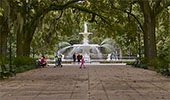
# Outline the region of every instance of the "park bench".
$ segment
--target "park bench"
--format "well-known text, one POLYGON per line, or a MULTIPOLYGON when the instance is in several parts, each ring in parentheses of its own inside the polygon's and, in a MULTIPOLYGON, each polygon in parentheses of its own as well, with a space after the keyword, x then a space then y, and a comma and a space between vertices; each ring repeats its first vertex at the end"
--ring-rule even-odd
POLYGON ((2 80, 5 76, 5 78, 9 78, 9 76, 16 75, 15 66, 13 64, 12 67, 13 67, 11 73, 10 70, 9 64, 2 64, 4 65, 0 65, 0 77, 2 80))
POLYGON ((42 67, 42 63, 38 60, 36 64, 38 68, 42 67))

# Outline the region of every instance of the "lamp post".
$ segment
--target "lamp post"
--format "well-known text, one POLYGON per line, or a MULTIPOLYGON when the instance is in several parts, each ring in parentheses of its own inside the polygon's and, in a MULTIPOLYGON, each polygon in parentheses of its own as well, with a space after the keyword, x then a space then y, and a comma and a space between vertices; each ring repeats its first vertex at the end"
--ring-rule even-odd
MULTIPOLYGON (((9 64, 10 68, 10 72, 12 72, 12 45, 11 47, 12 43, 12 36, 10 31, 13 25, 13 24, 10 25, 9 34, 9 46, 10 44, 9 50, 10 54, 9 52, 9 57, 10 63, 9 64)), ((11 24, 12 23, 12 19, 10 19, 11 24)))
POLYGON ((139 53, 138 51, 139 55, 139 60, 141 60, 141 46, 140 42, 141 44, 140 33, 141 31, 139 27, 138 28, 137 32, 138 30, 138 43, 139 53))
POLYGON ((131 56, 131 54, 130 43, 130 38, 129 40, 129 60, 131 56))

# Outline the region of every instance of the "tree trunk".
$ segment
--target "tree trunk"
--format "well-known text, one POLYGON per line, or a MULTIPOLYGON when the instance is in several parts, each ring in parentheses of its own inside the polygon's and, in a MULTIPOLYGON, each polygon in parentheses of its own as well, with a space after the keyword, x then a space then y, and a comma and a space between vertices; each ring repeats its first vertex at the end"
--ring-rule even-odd
POLYGON ((156 16, 154 12, 154 9, 153 11, 149 4, 149 1, 147 1, 141 0, 140 2, 139 0, 140 6, 141 6, 144 17, 144 27, 143 25, 144 29, 143 27, 144 31, 143 30, 144 34, 144 44, 145 52, 145 56, 150 64, 152 62, 156 59, 157 55, 156 44, 156 42, 155 32, 156 16))
POLYGON ((20 56, 24 55, 23 54, 23 33, 22 32, 24 31, 20 32, 18 30, 17 35, 17 46, 16 44, 17 48, 16 53, 17 57, 20 56))
MULTIPOLYGON (((30 47, 32 39, 33 38, 30 39, 29 37, 25 36, 25 37, 21 35, 24 33, 20 33, 18 34, 17 35, 17 56, 29 56, 30 54, 30 47)), ((23 34, 25 34, 31 32, 29 31, 30 29, 25 30, 28 31, 23 34)))
POLYGON ((155 21, 155 17, 154 14, 151 18, 151 23, 150 27, 151 25, 150 30, 151 31, 149 35, 150 39, 150 61, 154 62, 152 61, 155 60, 157 57, 156 41, 155 30, 156 25, 154 24, 156 24, 155 21))
POLYGON ((30 54, 31 41, 32 41, 34 33, 38 24, 38 21, 32 24, 25 24, 24 28, 23 26, 23 31, 22 32, 18 32, 17 37, 17 56, 21 56, 19 55, 25 56, 29 56, 30 54))
MULTIPOLYGON (((8 51, 7 44, 8 30, 8 26, 7 19, 2 26, 1 29, 2 27, 0 35, 0 60, 4 60, 7 56, 7 49, 8 51)), ((3 18, 4 20, 4 17, 3 18)))
POLYGON ((145 62, 147 63, 149 60, 149 47, 148 43, 149 39, 148 36, 149 38, 146 26, 146 23, 144 23, 144 28, 143 26, 144 32, 143 31, 144 36, 143 34, 144 42, 144 50, 145 62))
POLYGON ((144 29, 144 42, 146 42, 145 45, 146 58, 150 59, 149 60, 149 62, 153 62, 153 60, 155 60, 157 56, 156 44, 155 29, 155 19, 154 15, 151 14, 153 13, 148 13, 148 12, 146 13, 150 16, 145 16, 144 19, 145 17, 144 21, 146 21, 143 23, 147 23, 145 25, 146 27, 144 29))
POLYGON ((27 40, 29 41, 24 41, 23 50, 23 56, 29 56, 30 54, 30 49, 31 41, 33 40, 27 40))

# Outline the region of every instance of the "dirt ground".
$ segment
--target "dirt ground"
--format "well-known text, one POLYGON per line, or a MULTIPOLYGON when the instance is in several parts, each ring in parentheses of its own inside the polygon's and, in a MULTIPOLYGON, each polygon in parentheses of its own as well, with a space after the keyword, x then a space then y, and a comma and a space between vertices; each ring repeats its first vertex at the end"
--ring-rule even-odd
POLYGON ((155 72, 138 68, 134 68, 130 66, 124 65, 87 65, 87 69, 80 69, 78 65, 65 65, 61 68, 54 68, 51 66, 44 68, 35 69, 33 70, 18 74, 16 76, 0 82, 0 100, 170 100, 170 79, 160 75, 155 72))

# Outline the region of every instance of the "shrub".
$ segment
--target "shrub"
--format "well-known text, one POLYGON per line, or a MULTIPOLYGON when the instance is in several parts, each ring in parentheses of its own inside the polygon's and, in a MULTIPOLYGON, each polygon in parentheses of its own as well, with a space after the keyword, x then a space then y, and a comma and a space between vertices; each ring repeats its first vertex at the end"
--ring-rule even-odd
POLYGON ((158 68, 157 71, 158 73, 162 73, 161 74, 166 76, 170 76, 170 70, 168 68, 164 69, 162 68, 158 68))
POLYGON ((169 63, 170 63, 169 59, 170 59, 168 56, 162 56, 164 55, 161 56, 160 54, 159 59, 158 67, 164 68, 168 68, 169 63))
POLYGON ((32 59, 32 58, 25 56, 20 56, 13 59, 13 64, 17 66, 17 67, 25 65, 35 65, 35 60, 32 59))
POLYGON ((146 64, 142 64, 141 63, 140 68, 147 69, 148 69, 148 65, 146 64))
POLYGON ((131 65, 136 61, 100 61, 100 63, 128 63, 126 64, 131 65))
POLYGON ((170 62, 170 44, 169 46, 170 40, 170 36, 168 37, 169 36, 166 37, 164 42, 159 42, 158 45, 158 53, 159 63, 160 61, 159 66, 160 67, 167 68, 169 66, 170 62))
POLYGON ((135 65, 134 66, 134 67, 146 69, 148 69, 148 65, 146 64, 137 64, 135 65))
POLYGON ((37 68, 37 66, 33 65, 35 66, 31 66, 25 65, 24 66, 20 66, 16 67, 16 73, 20 73, 26 71, 37 68))
POLYGON ((0 64, 9 64, 9 58, 6 57, 5 59, 1 59, 0 62, 0 64))

